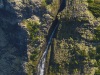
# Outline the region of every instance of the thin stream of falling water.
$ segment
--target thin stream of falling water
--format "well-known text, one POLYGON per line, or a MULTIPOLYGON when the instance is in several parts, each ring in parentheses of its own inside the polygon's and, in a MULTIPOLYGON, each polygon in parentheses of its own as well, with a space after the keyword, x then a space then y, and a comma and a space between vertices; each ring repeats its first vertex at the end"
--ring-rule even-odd
MULTIPOLYGON (((58 24, 56 23, 58 20, 59 19, 55 19, 54 24, 52 24, 56 26, 55 27, 51 35, 50 36, 49 40, 47 44, 47 46, 42 56, 38 65, 38 70, 37 75, 44 75, 45 65, 46 58, 50 44, 55 33, 58 26, 58 24)), ((60 9, 59 9, 57 14, 63 10, 65 8, 66 4, 66 0, 61 0, 61 2, 60 9)), ((57 18, 57 16, 55 17, 57 18)))
POLYGON ((44 75, 45 65, 46 56, 48 52, 49 47, 53 37, 56 30, 58 26, 57 24, 56 27, 54 29, 54 31, 53 31, 47 44, 47 46, 43 54, 42 58, 41 58, 39 63, 38 66, 38 71, 37 75, 44 75))

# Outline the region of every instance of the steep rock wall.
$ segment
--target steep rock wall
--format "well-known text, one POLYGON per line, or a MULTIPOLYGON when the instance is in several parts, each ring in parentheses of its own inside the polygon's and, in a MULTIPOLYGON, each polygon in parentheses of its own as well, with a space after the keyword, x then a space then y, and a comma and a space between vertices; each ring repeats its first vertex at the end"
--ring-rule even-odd
MULTIPOLYGON (((35 44, 31 45, 30 44, 31 39, 29 39, 30 35, 28 34, 29 32, 27 26, 26 27, 23 23, 24 20, 30 20, 35 21, 39 20, 39 22, 41 23, 41 27, 40 25, 39 30, 41 30, 43 38, 42 42, 39 41, 40 44, 38 44, 39 49, 38 50, 39 52, 41 48, 43 52, 43 49, 41 47, 44 45, 40 45, 46 43, 46 36, 51 25, 52 25, 52 21, 53 21, 55 17, 55 13, 56 15, 59 8, 59 5, 60 1, 53 0, 52 3, 51 3, 44 5, 42 1, 32 0, 0 0, 1 1, 0 12, 0 74, 3 75, 24 75, 28 74, 29 75, 33 75, 34 69, 33 65, 37 66, 33 63, 34 61, 30 59, 30 57, 33 53, 34 55, 34 50, 38 48, 35 48, 35 44), (50 10, 48 9, 49 7, 50 9, 50 10), (55 10, 54 11, 54 12, 51 11, 55 10)), ((42 56, 40 54, 40 53, 38 55, 42 56)), ((37 45, 37 42, 36 43, 37 45)))
POLYGON ((60 25, 58 29, 57 38, 55 38, 52 44, 51 49, 51 58, 49 66, 48 74, 47 75, 80 75, 95 75, 95 72, 98 67, 95 67, 95 63, 96 63, 99 61, 95 59, 96 53, 96 48, 98 45, 99 41, 97 42, 96 43, 94 39, 95 33, 94 33, 96 26, 97 28, 100 24, 100 23, 93 15, 90 11, 89 12, 87 0, 66 0, 66 8, 60 13, 59 13, 58 17, 60 21, 60 25), (93 52, 93 55, 91 55, 91 52, 93 52))

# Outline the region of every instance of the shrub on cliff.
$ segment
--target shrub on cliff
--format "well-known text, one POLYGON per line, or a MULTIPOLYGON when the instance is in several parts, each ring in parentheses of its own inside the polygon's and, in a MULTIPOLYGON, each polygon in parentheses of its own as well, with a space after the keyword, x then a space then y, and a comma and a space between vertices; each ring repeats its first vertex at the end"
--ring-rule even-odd
POLYGON ((42 8, 46 8, 47 4, 46 5, 46 0, 42 0, 42 2, 41 3, 43 4, 41 4, 42 8))
POLYGON ((89 6, 88 7, 91 12, 92 12, 95 17, 100 17, 100 4, 95 2, 93 3, 89 3, 89 6))
POLYGON ((87 3, 91 3, 95 1, 93 0, 87 0, 89 2, 87 3))
POLYGON ((31 45, 35 45, 36 43, 39 39, 39 34, 38 36, 39 32, 39 28, 40 24, 39 21, 29 20, 25 20, 24 23, 26 26, 28 31, 29 37, 30 40, 29 40, 31 43, 31 45))
POLYGON ((94 40, 96 41, 100 41, 100 26, 98 26, 94 31, 95 35, 94 40))
POLYGON ((96 70, 95 75, 100 75, 100 70, 96 70))

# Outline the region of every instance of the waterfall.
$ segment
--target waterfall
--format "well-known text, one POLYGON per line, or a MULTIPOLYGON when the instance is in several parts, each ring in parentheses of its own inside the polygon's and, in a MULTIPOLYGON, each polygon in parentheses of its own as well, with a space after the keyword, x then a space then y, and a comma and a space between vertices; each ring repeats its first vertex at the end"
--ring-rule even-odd
POLYGON ((44 75, 44 71, 45 65, 46 56, 48 52, 49 47, 53 37, 56 30, 58 26, 57 24, 53 31, 47 44, 47 46, 40 61, 38 65, 38 71, 37 75, 44 75))
POLYGON ((45 62, 48 51, 49 47, 51 43, 52 39, 56 32, 56 28, 57 29, 59 25, 58 24, 58 20, 57 16, 59 12, 60 12, 65 8, 66 4, 66 0, 61 0, 61 4, 57 14, 56 17, 56 18, 53 23, 51 27, 53 28, 53 32, 51 29, 52 32, 49 37, 47 44, 47 46, 43 54, 41 59, 40 60, 39 65, 38 63, 38 68, 37 75, 44 75, 45 66, 45 62))

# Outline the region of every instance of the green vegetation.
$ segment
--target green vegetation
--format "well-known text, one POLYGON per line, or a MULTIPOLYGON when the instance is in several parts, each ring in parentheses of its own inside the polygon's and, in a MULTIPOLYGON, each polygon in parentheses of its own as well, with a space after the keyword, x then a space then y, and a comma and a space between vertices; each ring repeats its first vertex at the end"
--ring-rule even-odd
MULTIPOLYGON (((40 34, 39 36, 40 29, 39 31, 40 26, 40 22, 38 20, 26 19, 28 20, 23 20, 22 24, 23 22, 23 26, 24 24, 27 29, 27 31, 29 35, 29 41, 28 41, 30 45, 30 47, 34 50, 32 50, 30 55, 29 58, 30 61, 28 62, 27 67, 29 70, 28 72, 30 72, 27 74, 31 75, 31 73, 34 73, 36 72, 36 67, 38 63, 39 57, 40 59, 39 55, 40 53, 39 48, 40 34)), ((36 74, 32 74, 34 75, 36 74)))
MULTIPOLYGON (((60 24, 58 30, 57 37, 53 42, 49 51, 50 51, 47 57, 46 62, 46 72, 48 72, 47 75, 65 75, 69 73, 73 75, 74 73, 85 72, 83 68, 83 67, 87 68, 89 66, 85 66, 88 65, 94 67, 100 68, 100 46, 97 46, 97 50, 94 45, 93 46, 89 40, 87 43, 87 39, 81 38, 82 34, 85 34, 84 26, 83 28, 83 31, 80 26, 83 26, 84 22, 85 23, 89 23, 88 17, 80 17, 70 21, 70 18, 72 15, 71 11, 70 12, 67 8, 68 11, 64 11, 60 13, 59 13, 58 17, 60 21, 60 24), (91 44, 86 44, 89 42, 91 44), (79 33, 78 31, 79 29, 79 33), (50 59, 50 63, 49 61, 50 59)), ((39 39, 39 35, 40 29, 39 31, 40 23, 37 21, 28 20, 25 22, 30 36, 29 37, 31 41, 30 42, 33 48, 34 47, 35 47, 35 43, 38 43, 39 39)), ((41 58, 43 52, 36 50, 37 48, 34 48, 34 50, 30 56, 31 63, 34 71, 31 72, 35 72, 36 71, 36 67, 40 58, 41 58)), ((52 0, 46 0, 42 0, 42 7, 47 9, 54 14, 52 16, 56 14, 57 11, 54 9, 57 9, 59 3, 60 2, 56 1, 50 4, 49 3, 52 0)), ((93 14, 96 17, 100 17, 100 4, 95 2, 92 0, 88 0, 89 5, 89 9, 93 14)), ((100 26, 94 30, 95 34, 94 40, 98 42, 99 40, 100 42, 100 26)), ((100 75, 100 69, 96 70, 95 75, 100 75)), ((85 27, 88 28, 87 24, 85 27)), ((70 6, 71 10, 73 10, 72 8, 71 8, 70 6)), ((87 34, 90 32, 85 33, 87 34)), ((85 36, 87 37, 86 34, 85 36)))
POLYGON ((95 75, 100 75, 100 46, 99 44, 96 48, 96 57, 97 65, 98 69, 96 70, 95 75))
POLYGON ((47 5, 46 0, 42 0, 42 5, 41 3, 42 8, 46 8, 47 5))
MULTIPOLYGON (((52 3, 47 6, 47 10, 53 14, 51 14, 54 18, 56 16, 58 11, 59 7, 60 4, 58 0, 54 0, 52 3)), ((47 0, 47 1, 48 1, 49 0, 47 0)))
POLYGON ((100 66, 100 45, 98 45, 96 51, 96 58, 99 68, 100 66))
POLYGON ((100 41, 100 26, 96 27, 96 29, 94 31, 95 35, 94 40, 96 41, 100 41))
MULTIPOLYGON (((89 17, 82 17, 84 16, 80 17, 79 17, 73 20, 72 21, 70 19, 71 15, 70 17, 71 12, 69 10, 67 15, 66 13, 68 12, 64 11, 61 13, 59 13, 58 17, 60 21, 60 24, 58 30, 56 41, 57 43, 52 46, 54 46, 52 50, 50 51, 54 51, 51 53, 52 55, 50 62, 49 73, 48 75, 65 75, 70 73, 70 74, 74 75, 75 73, 79 73, 79 72, 81 73, 90 72, 88 66, 85 65, 89 65, 89 67, 94 68, 95 71, 95 67, 99 69, 97 71, 96 69, 95 75, 100 75, 100 69, 99 71, 100 63, 100 47, 98 46, 96 50, 96 45, 100 40, 100 26, 95 29, 94 28, 94 33, 92 33, 88 27, 92 28, 92 22, 90 27, 89 20, 89 19, 91 20, 92 19, 88 18, 91 17, 89 14, 89 17), (94 35, 95 35, 94 39, 96 39, 94 40, 98 42, 95 42, 87 39, 89 37, 88 35, 89 33, 93 36, 90 36, 91 38, 92 37, 92 40, 94 35), (87 34, 83 36, 87 37, 84 40, 84 37, 81 38, 81 37, 83 34, 87 34), (79 28, 79 31, 75 29, 79 28), (70 21, 72 22, 68 22, 69 19, 70 21), (87 71, 84 69, 87 68, 87 71), (67 17, 70 18, 68 19, 67 20, 67 17), (71 40, 68 39, 72 38, 71 39, 71 40), (82 25, 84 24, 85 26, 82 25), (81 26, 83 27, 80 27, 81 26), (80 42, 81 41, 83 42, 80 42)), ((100 17, 100 4, 96 2, 98 1, 96 0, 88 0, 89 5, 89 9, 93 14, 96 17, 100 17)), ((91 74, 87 74, 85 75, 89 75, 91 74)), ((82 12, 83 14, 83 11, 82 12)))
POLYGON ((24 21, 23 21, 27 28, 29 33, 29 37, 31 44, 31 45, 35 45, 36 43, 39 39, 39 34, 38 36, 40 23, 38 21, 26 20, 24 21))
POLYGON ((100 17, 100 2, 99 4, 100 0, 98 3, 97 1, 93 2, 92 0, 88 0, 89 4, 88 9, 89 7, 89 9, 93 14, 95 17, 100 17))
POLYGON ((36 58, 39 52, 37 51, 39 50, 35 50, 30 57, 30 60, 34 61, 38 58, 36 58))
POLYGON ((96 70, 95 75, 100 75, 100 69, 98 70, 96 70))
POLYGON ((56 40, 56 42, 57 43, 53 44, 53 49, 51 51, 52 56, 51 59, 53 60, 50 60, 50 65, 49 69, 50 73, 49 75, 56 75, 56 74, 58 75, 63 73, 64 75, 69 73, 72 74, 83 71, 82 68, 82 67, 90 62, 91 65, 94 66, 95 66, 94 63, 96 63, 95 59, 96 55, 96 51, 94 47, 92 46, 89 47, 85 45, 86 44, 80 42, 80 43, 75 42, 71 37, 70 39, 66 41, 65 40, 59 41, 61 40, 56 40), (90 61, 93 60, 95 61, 90 61), (71 43, 68 43, 69 42, 71 43))
MULTIPOLYGON (((89 5, 89 10, 92 12, 94 16, 98 18, 99 16, 100 18, 100 1, 99 0, 95 0, 95 2, 90 2, 89 5)), ((96 64, 94 65, 98 68, 95 72, 95 75, 100 75, 100 46, 99 44, 96 48, 96 54, 90 55, 96 60, 96 64), (93 57, 93 56, 94 56, 95 57, 93 57)), ((97 26, 94 30, 95 38, 94 36, 94 41, 99 42, 100 42, 100 26, 97 26)))
POLYGON ((88 23, 89 22, 87 17, 83 18, 85 17, 81 17, 76 20, 79 22, 84 23, 88 23))
POLYGON ((90 3, 93 3, 95 1, 93 0, 87 0, 89 4, 90 3))

